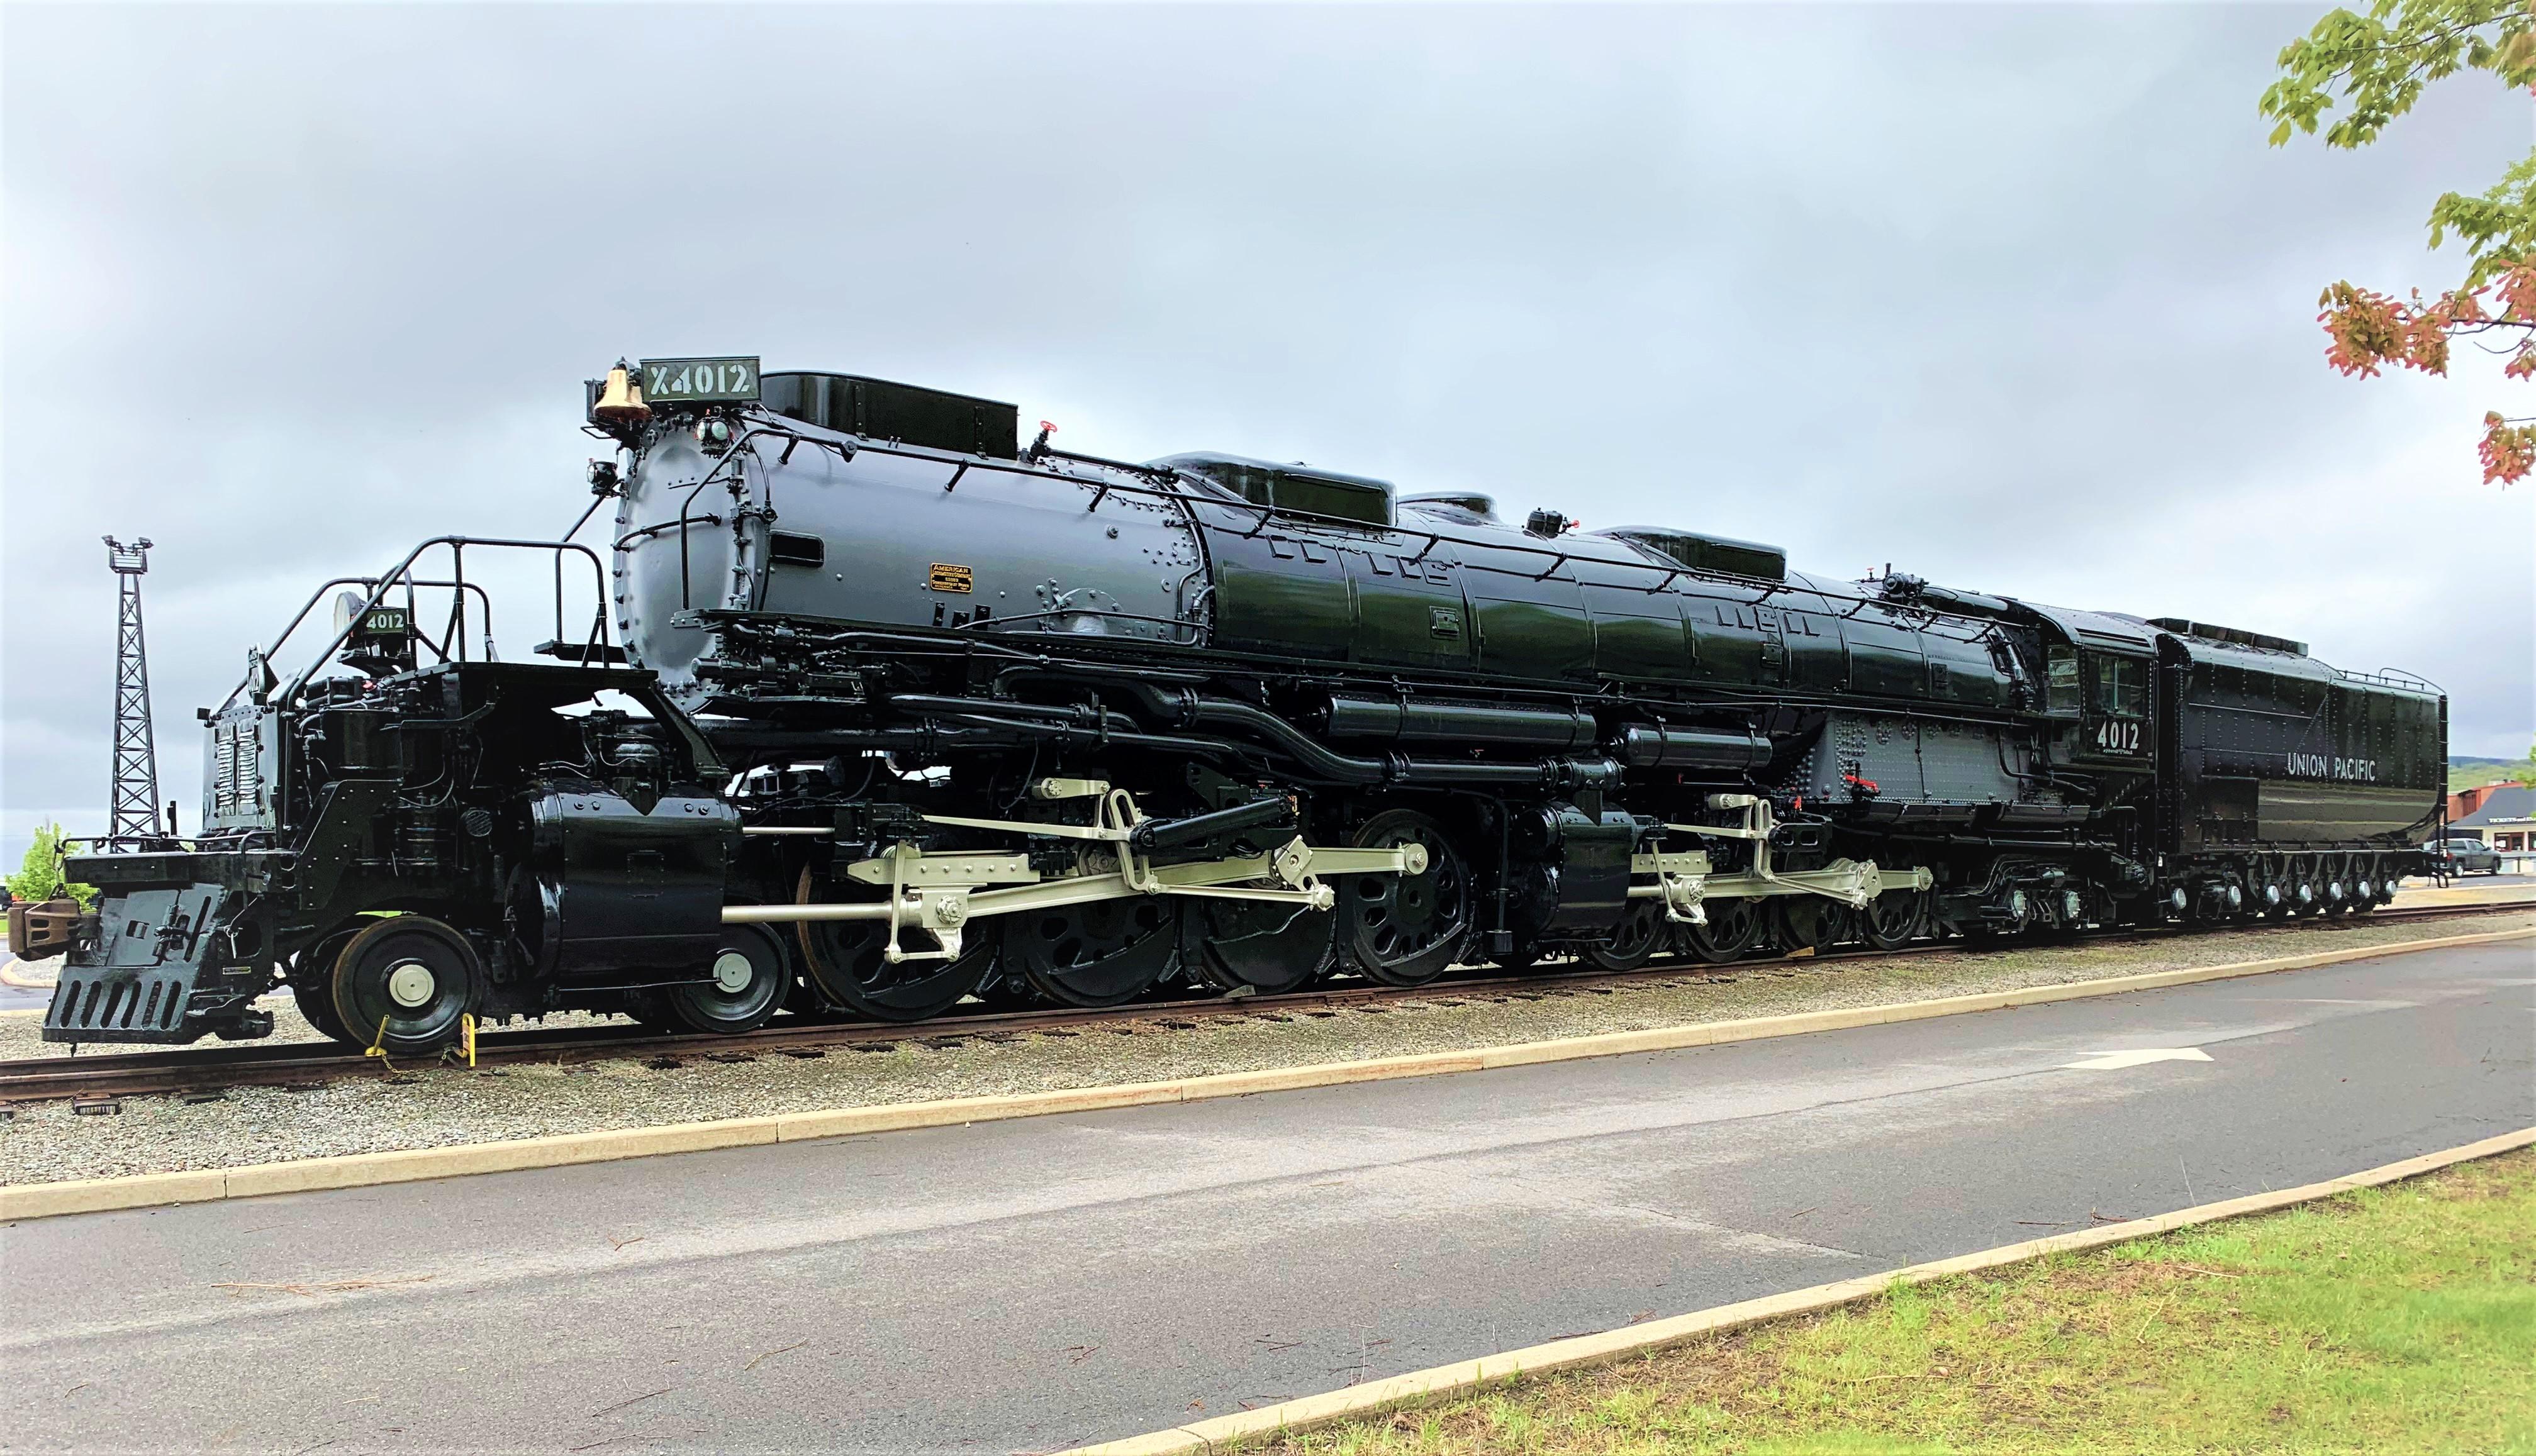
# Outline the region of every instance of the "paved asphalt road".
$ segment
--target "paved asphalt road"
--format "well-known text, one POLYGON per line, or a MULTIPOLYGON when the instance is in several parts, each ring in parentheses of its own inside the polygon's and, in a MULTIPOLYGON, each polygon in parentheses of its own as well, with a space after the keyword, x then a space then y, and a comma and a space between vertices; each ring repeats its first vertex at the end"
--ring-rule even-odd
POLYGON ((2536 953, 2514 941, 2131 995, 1727 1046, 1356 1087, 226 1204, 30 1222, 0 1234, 0 1448, 370 1449, 1041 1451, 1545 1340, 2080 1227, 2331 1176, 2536 1123, 2536 953), (2207 1058, 2069 1068, 2111 1051, 2192 1048, 2207 1058))

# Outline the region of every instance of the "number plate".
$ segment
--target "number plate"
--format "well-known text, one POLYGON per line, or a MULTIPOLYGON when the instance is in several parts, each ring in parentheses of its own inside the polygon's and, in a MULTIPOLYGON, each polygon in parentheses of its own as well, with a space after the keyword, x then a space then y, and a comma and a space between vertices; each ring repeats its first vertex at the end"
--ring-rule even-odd
POLYGON ((753 402, 761 398, 759 360, 756 356, 734 357, 645 359, 639 364, 646 404, 753 402))
POLYGON ((2142 724, 2134 720, 2099 719, 2092 739, 2098 751, 2110 754, 2138 755, 2143 752, 2142 724))

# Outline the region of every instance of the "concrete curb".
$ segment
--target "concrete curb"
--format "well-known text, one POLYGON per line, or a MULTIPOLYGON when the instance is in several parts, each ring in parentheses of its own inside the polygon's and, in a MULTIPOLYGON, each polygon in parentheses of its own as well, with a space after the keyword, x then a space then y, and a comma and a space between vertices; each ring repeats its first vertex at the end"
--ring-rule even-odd
POLYGON ((1071 1449, 1056 1456, 1172 1456, 1215 1452, 1231 1443, 1306 1429, 1347 1419, 1448 1397, 1492 1381, 1601 1363, 1773 1320, 1815 1312, 1872 1298, 1900 1284, 1914 1285, 2062 1253, 2087 1250, 2212 1222, 2260 1213, 2412 1177, 2449 1166, 2536 1145, 2534 1127, 2334 1179, 1996 1248, 1604 1332, 1571 1338, 1128 1438, 1071 1449))
POLYGON ((57 987, 57 981, 53 980, 32 980, 19 976, 12 968, 20 964, 14 957, 0 961, 0 984, 25 989, 49 990, 57 987))
POLYGON ((141 1207, 362 1186, 766 1144, 1218 1098, 1727 1044, 2069 1000, 2536 936, 2530 927, 1912 1002, 1606 1034, 1512 1045, 1032 1094, 964 1098, 685 1123, 195 1171, 0 1187, 0 1222, 141 1207))

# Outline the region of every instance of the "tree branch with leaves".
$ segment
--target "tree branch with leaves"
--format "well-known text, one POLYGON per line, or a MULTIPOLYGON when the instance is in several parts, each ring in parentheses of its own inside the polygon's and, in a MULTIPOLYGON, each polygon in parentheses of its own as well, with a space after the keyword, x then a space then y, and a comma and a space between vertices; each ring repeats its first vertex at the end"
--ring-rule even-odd
MULTIPOLYGON (((2512 90, 2536 93, 2536 0, 2375 0, 2365 16, 2343 8, 2326 16, 2279 55, 2280 76, 2262 95, 2260 112, 2277 123, 2269 139, 2274 146, 2320 131, 2327 146, 2354 150, 2376 141, 2388 125, 2411 110, 2429 85, 2467 71, 2483 71, 2512 90)), ((2449 191, 2435 201, 2428 223, 2433 250, 2453 239, 2466 249, 2466 270, 2458 285, 2429 300, 2417 289, 2401 298, 2342 281, 2322 291, 2317 319, 2328 337, 2327 363, 2347 376, 2374 377, 2386 365, 2445 376, 2453 340, 2464 339, 2508 359, 2504 375, 2522 381, 2536 375, 2536 147, 2479 196, 2449 191)), ((2536 418, 2508 416, 2488 411, 2480 453, 2486 480, 2508 483, 2536 472, 2536 418)))

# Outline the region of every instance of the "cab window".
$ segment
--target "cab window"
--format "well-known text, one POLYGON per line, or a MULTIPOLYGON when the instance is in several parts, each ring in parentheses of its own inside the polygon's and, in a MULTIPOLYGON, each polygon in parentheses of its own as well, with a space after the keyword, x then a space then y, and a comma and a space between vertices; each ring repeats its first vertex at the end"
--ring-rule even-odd
POLYGON ((2080 683, 2076 651, 2070 648, 2055 647, 2050 649, 2047 660, 2047 712, 2058 714, 2075 714, 2081 707, 2080 683))
POLYGON ((2148 710, 2148 664, 2136 660, 2098 654, 2089 654, 2089 697, 2096 711, 2106 715, 2122 717, 2146 717, 2148 710))

